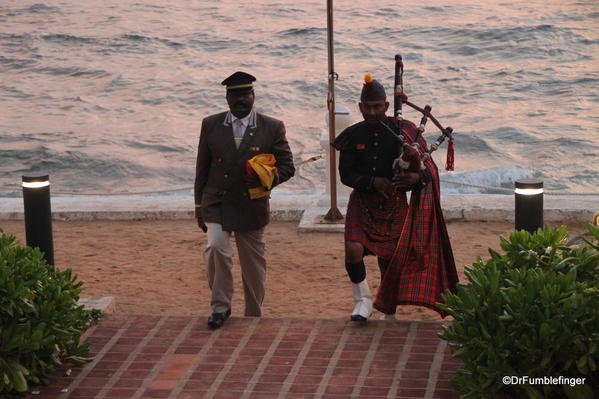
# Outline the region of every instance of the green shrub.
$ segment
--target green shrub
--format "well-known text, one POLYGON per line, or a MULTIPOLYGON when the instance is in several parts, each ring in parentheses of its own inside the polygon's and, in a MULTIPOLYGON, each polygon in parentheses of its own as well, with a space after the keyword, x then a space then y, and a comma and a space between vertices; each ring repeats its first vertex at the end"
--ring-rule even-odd
POLYGON ((77 302, 81 291, 82 282, 77 282, 70 269, 61 271, 47 264, 40 250, 22 246, 16 240, 14 236, 2 235, 0 239, 0 394, 8 392, 26 392, 30 385, 46 384, 48 376, 56 366, 64 363, 81 363, 87 361, 88 346, 79 344, 80 336, 98 317, 98 312, 84 310, 77 302))
POLYGON ((523 231, 511 233, 509 241, 501 237, 501 247, 505 253, 500 254, 490 249, 491 258, 485 262, 479 258, 465 273, 469 280, 469 284, 460 284, 456 294, 446 293, 445 304, 438 305, 453 315, 454 321, 441 333, 441 338, 448 341, 454 356, 465 363, 452 380, 454 387, 465 398, 599 398, 599 228, 589 224, 590 238, 583 247, 566 247, 567 231, 565 226, 555 229, 547 227, 533 234, 523 231), (586 378, 584 385, 505 385, 501 380, 505 376, 586 378))

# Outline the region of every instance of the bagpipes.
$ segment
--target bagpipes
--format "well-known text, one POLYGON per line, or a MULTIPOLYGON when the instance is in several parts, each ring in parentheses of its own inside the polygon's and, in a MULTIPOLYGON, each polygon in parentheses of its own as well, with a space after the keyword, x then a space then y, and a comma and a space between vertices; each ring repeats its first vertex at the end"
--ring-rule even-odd
POLYGON ((395 173, 410 172, 417 172, 425 168, 424 162, 431 157, 432 152, 436 151, 447 137, 449 141, 447 153, 446 170, 450 171, 454 169, 454 158, 453 129, 450 127, 443 127, 431 113, 432 106, 426 105, 424 109, 417 106, 409 101, 403 90, 403 64, 401 55, 397 54, 395 58, 394 110, 395 124, 394 129, 382 121, 379 121, 384 128, 395 136, 398 141, 399 149, 399 157, 393 162, 393 168, 395 173), (402 104, 404 103, 423 114, 423 115, 417 130, 416 136, 413 140, 408 136, 403 133, 403 121, 402 104), (418 142, 425 129, 428 118, 438 127, 442 134, 437 139, 430 147, 428 151, 420 152, 418 142))

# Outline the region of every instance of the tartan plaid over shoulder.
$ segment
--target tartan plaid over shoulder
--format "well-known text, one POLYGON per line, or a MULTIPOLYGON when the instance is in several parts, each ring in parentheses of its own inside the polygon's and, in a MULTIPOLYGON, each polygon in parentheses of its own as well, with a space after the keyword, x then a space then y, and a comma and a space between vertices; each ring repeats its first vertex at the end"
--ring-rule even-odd
MULTIPOLYGON (((442 301, 442 294, 445 290, 456 291, 458 278, 450 242, 440 203, 440 189, 438 169, 430 157, 425 163, 431 175, 431 181, 423 188, 412 191, 409 207, 393 254, 374 302, 374 307, 385 314, 394 314, 398 305, 416 305, 428 307, 440 313, 443 318, 448 315, 434 304, 442 301)), ((426 144, 422 138, 420 144, 421 151, 426 151, 426 144)))

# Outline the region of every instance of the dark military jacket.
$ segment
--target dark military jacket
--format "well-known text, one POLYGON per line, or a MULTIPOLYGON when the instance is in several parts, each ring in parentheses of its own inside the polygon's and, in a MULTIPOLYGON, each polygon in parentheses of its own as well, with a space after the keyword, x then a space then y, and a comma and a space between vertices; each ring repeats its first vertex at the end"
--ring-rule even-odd
MULTIPOLYGON (((372 183, 375 177, 384 177, 391 180, 393 176, 393 162, 399 155, 398 139, 382 126, 373 128, 363 121, 351 126, 341 132, 332 145, 340 151, 339 170, 341 182, 347 186, 360 190, 373 190, 372 183)), ((416 127, 411 121, 403 120, 403 132, 415 138, 416 127)), ((412 189, 420 188, 430 180, 430 176, 426 169, 421 172, 421 183, 414 185, 412 189)), ((390 119, 389 124, 393 123, 390 119)))
POLYGON ((233 129, 228 111, 204 118, 202 124, 198 149, 194 190, 196 213, 200 211, 204 222, 220 223, 224 231, 249 231, 261 228, 269 223, 269 198, 250 199, 244 177, 246 165, 246 161, 259 154, 271 153, 275 156, 277 171, 273 187, 291 178, 295 171, 292 155, 287 141, 283 122, 259 113, 253 114, 238 150, 236 147, 233 135, 233 129))

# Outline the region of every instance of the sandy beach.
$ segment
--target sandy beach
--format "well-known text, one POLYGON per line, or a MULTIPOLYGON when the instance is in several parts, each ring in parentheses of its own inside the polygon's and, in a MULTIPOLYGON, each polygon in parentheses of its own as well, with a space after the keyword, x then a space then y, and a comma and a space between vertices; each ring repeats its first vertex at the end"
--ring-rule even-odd
MULTIPOLYGON (((202 254, 205 244, 205 236, 197 227, 194 220, 145 220, 137 221, 53 221, 55 257, 56 265, 61 268, 71 268, 84 282, 83 296, 115 296, 117 313, 138 314, 209 315, 209 291, 202 254)), ((268 269, 264 317, 320 318, 347 318, 352 308, 351 287, 343 266, 343 233, 299 233, 296 229, 297 222, 272 222, 266 230, 268 269)), ((447 225, 461 282, 465 281, 463 270, 479 257, 489 258, 488 248, 499 249, 499 236, 507 237, 514 228, 511 222, 452 222, 447 225)), ((441 320, 436 312, 420 307, 405 306, 398 309, 397 318, 417 320, 441 320)), ((234 316, 243 316, 243 292, 239 267, 235 254, 235 293, 232 312, 234 316)), ((24 221, 0 220, 0 227, 7 233, 16 235, 19 241, 25 243, 24 221)), ((367 256, 366 261, 370 287, 377 290, 380 277, 375 258, 367 256)), ((587 231, 582 224, 568 224, 570 237, 574 237, 587 231)))

